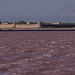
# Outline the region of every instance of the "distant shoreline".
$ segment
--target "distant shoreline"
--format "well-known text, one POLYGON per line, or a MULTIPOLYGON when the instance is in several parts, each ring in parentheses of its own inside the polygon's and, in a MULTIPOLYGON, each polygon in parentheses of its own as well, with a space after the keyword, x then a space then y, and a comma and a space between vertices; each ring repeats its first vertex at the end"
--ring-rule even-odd
POLYGON ((0 31, 75 31, 75 28, 0 28, 0 31))
POLYGON ((17 22, 12 22, 14 23, 10 22, 3 22, 1 23, 0 21, 0 31, 75 31, 75 23, 63 23, 59 22, 45 23, 41 21, 39 22, 27 22, 23 21, 19 21, 17 22))

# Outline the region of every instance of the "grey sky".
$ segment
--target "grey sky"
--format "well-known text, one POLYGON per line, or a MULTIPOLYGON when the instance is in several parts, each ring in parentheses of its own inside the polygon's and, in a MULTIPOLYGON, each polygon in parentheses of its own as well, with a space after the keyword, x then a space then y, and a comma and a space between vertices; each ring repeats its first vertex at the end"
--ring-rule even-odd
POLYGON ((17 16, 24 17, 22 18, 29 16, 27 17, 32 16, 43 16, 41 17, 45 16, 43 17, 48 16, 53 17, 51 16, 55 17, 59 16, 60 17, 64 16, 65 18, 65 16, 70 17, 74 17, 75 15, 75 0, 0 0, 0 13, 1 19, 4 15, 7 16, 9 15, 10 18, 10 14, 12 16, 17 16))

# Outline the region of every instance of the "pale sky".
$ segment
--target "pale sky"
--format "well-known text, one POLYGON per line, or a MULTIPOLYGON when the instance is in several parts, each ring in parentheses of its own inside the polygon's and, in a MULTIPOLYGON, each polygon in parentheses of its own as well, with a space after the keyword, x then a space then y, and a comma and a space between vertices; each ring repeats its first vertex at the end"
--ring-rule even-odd
POLYGON ((43 20, 50 21, 48 20, 52 21, 60 21, 65 22, 65 18, 66 20, 66 22, 71 22, 69 21, 74 22, 73 17, 75 20, 75 0, 0 0, 0 20, 5 20, 3 21, 8 20, 13 21, 14 19, 17 20, 24 20, 22 19, 29 21, 34 21, 43 20), (57 17, 57 20, 56 19, 57 17))

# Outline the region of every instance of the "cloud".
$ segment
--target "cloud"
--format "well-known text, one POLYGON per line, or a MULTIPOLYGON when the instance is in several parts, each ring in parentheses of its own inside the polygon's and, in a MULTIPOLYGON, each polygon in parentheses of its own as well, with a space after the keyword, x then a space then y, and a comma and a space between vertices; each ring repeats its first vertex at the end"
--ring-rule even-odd
POLYGON ((69 5, 65 5, 62 9, 62 14, 61 15, 71 16, 75 16, 75 5, 71 4, 67 4, 69 5))
POLYGON ((66 11, 73 12, 75 12, 75 5, 65 5, 64 9, 63 7, 62 9, 66 11))

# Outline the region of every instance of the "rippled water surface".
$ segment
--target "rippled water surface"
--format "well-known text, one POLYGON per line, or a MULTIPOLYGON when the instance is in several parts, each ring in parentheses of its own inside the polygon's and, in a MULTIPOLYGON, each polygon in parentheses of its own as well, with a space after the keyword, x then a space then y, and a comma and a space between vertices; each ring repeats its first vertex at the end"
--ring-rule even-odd
POLYGON ((75 31, 10 31, 4 32, 6 31, 0 31, 0 75, 75 75, 75 31))

